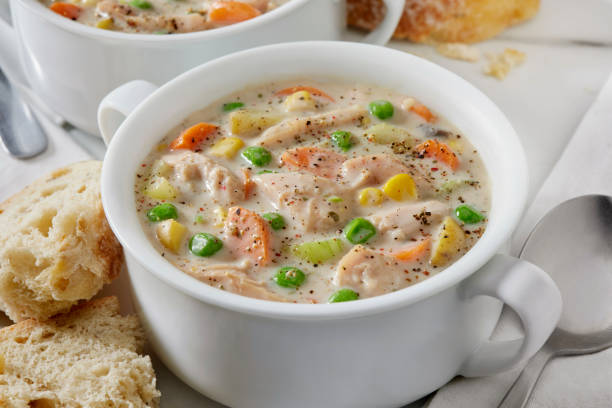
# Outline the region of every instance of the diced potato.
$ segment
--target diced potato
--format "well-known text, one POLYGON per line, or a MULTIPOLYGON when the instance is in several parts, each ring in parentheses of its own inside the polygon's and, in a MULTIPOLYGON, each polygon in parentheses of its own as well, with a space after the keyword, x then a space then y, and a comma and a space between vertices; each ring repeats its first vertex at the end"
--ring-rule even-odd
POLYGON ((156 229, 156 234, 158 239, 163 246, 175 253, 177 253, 180 248, 183 239, 188 229, 174 219, 169 219, 159 223, 156 229))
POLYGON ((228 214, 227 209, 224 208, 219 206, 220 207, 216 207, 213 211, 214 215, 215 215, 214 226, 220 228, 224 227, 224 224, 228 214))
POLYGON ((372 187, 368 187, 361 190, 359 193, 358 199, 361 206, 365 206, 367 207, 372 206, 376 206, 380 205, 383 201, 384 197, 383 198, 383 193, 380 189, 372 187))
POLYGON ((176 190, 165 177, 155 176, 151 181, 146 187, 144 191, 144 194, 154 199, 163 200, 167 200, 176 198, 177 194, 176 190))
POLYGON ((409 145, 413 145, 413 139, 407 130, 385 123, 379 123, 370 127, 366 130, 365 134, 369 141, 380 144, 386 144, 403 142, 409 145))
POLYGON ((159 159, 161 160, 157 160, 152 164, 151 169, 151 174, 154 176, 166 177, 171 173, 172 169, 172 167, 167 163, 163 160, 159 159))
POLYGON ((223 157, 228 159, 232 159, 244 145, 244 143, 241 138, 235 137, 225 137, 214 144, 209 151, 209 153, 215 156, 219 157, 223 157))
POLYGON ((306 242, 292 247, 293 253, 298 257, 308 262, 315 264, 319 264, 331 259, 343 252, 344 246, 342 240, 336 238, 326 240, 306 242))
POLYGON ((279 122, 281 118, 279 115, 243 109, 231 113, 229 118, 230 122, 230 129, 232 134, 239 135, 255 132, 260 132, 273 125, 279 122))
POLYGON ((439 267, 444 266, 457 257, 465 241, 465 233, 458 224, 451 216, 445 217, 439 230, 437 238, 433 245, 432 254, 430 261, 431 265, 439 267))
POLYGON ((396 201, 404 201, 418 198, 418 194, 416 186, 413 179, 409 174, 399 173, 387 180, 382 189, 385 195, 396 201))
POLYGON ((101 29, 110 30, 113 28, 113 20, 112 18, 109 18, 98 21, 96 24, 96 27, 101 29))
POLYGON ((411 97, 406 97, 401 103, 401 108, 407 112, 415 105, 416 101, 415 99, 411 97))
POLYGON ((299 91, 290 95, 286 98, 284 103, 286 111, 290 112, 295 111, 307 111, 315 109, 316 102, 308 91, 299 91))
POLYGON ((454 139, 447 142, 447 145, 456 153, 462 154, 464 149, 463 150, 464 144, 455 139, 454 139))

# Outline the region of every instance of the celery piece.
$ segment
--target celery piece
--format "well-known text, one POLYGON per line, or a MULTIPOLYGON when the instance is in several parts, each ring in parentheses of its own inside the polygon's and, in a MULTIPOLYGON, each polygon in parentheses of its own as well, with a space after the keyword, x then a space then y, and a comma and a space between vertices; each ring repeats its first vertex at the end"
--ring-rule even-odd
POLYGON ((329 240, 313 241, 307 242, 295 245, 292 248, 293 253, 298 257, 308 262, 315 264, 319 264, 327 261, 333 258, 342 252, 344 247, 343 243, 339 238, 327 239, 329 240))

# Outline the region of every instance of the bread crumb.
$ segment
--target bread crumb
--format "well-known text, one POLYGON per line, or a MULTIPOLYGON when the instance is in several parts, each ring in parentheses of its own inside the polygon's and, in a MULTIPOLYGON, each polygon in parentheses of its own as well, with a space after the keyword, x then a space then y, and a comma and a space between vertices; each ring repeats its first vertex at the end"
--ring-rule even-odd
POLYGON ((495 77, 500 80, 504 79, 512 69, 523 63, 526 58, 526 54, 515 49, 507 48, 500 54, 487 54, 487 58, 489 59, 489 63, 484 68, 484 74, 495 77))
POLYGON ((480 51, 478 48, 461 43, 442 43, 436 46, 436 50, 438 53, 449 58, 471 62, 475 62, 479 60, 480 56, 480 51))

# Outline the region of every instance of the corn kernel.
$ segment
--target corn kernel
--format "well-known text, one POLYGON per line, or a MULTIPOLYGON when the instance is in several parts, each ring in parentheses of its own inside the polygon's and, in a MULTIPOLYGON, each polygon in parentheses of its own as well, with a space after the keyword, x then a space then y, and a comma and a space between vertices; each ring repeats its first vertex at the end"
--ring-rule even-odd
POLYGON ((397 174, 388 180, 383 187, 383 192, 390 198, 396 201, 405 201, 411 199, 416 199, 418 195, 415 183, 411 176, 407 174, 397 174))
POLYGON ((219 157, 223 157, 228 159, 232 159, 244 145, 244 143, 241 138, 235 137, 225 137, 217 142, 210 148, 209 153, 215 156, 219 157))
POLYGON ((158 239, 162 245, 173 252, 177 253, 179 249, 184 236, 187 231, 186 227, 181 224, 173 219, 169 219, 159 223, 156 230, 156 234, 158 239))
POLYGON ((228 213, 226 209, 222 207, 217 207, 212 211, 215 215, 215 222, 214 226, 218 228, 222 228, 227 217, 228 213))
POLYGON ((286 111, 299 111, 314 110, 316 104, 310 93, 306 91, 299 91, 290 95, 286 98, 284 103, 286 111))
POLYGON ((359 197, 358 197, 360 205, 365 206, 377 206, 381 204, 383 200, 383 193, 380 189, 372 187, 362 189, 359 193, 359 197))
POLYGON ((109 18, 98 21, 96 24, 96 27, 101 29, 110 30, 113 28, 113 20, 112 18, 109 18))
POLYGON ((154 199, 163 200, 172 199, 176 198, 177 194, 176 190, 165 177, 154 177, 144 190, 144 194, 154 199))

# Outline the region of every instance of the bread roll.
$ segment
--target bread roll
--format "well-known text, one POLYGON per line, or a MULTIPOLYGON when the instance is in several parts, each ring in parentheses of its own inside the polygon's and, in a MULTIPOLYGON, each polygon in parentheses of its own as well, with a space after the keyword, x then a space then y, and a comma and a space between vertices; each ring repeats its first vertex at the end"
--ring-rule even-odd
MULTIPOLYGON (((394 37, 398 39, 408 39, 414 42, 427 43, 444 43, 448 42, 471 43, 485 40, 498 34, 506 28, 531 18, 537 13, 539 6, 539 0, 406 0, 405 10, 395 33, 394 37)), ((348 14, 348 23, 355 27, 368 30, 374 29, 383 18, 385 11, 384 3, 380 0, 347 0, 348 14)))

